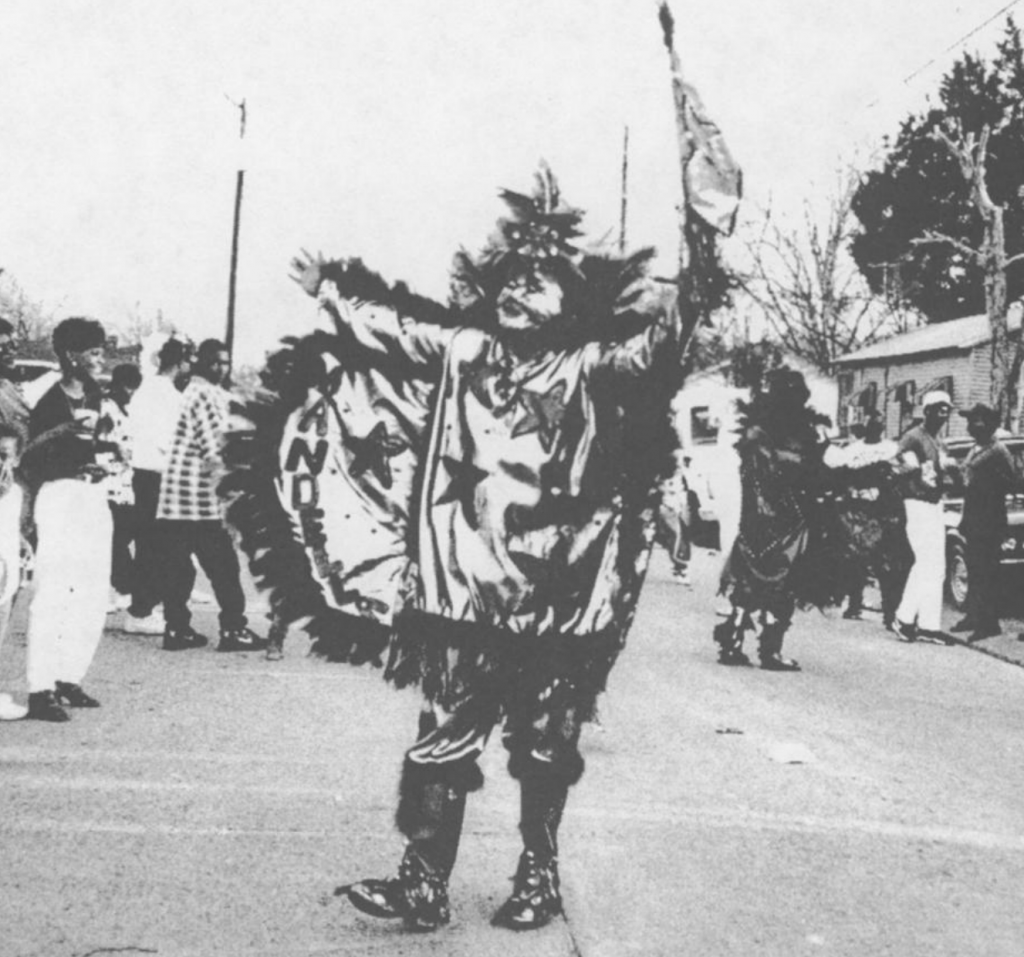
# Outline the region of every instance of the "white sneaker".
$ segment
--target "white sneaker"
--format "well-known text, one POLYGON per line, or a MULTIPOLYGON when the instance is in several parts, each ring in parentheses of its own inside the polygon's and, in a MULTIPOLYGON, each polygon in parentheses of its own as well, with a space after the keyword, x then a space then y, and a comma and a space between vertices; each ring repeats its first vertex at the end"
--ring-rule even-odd
POLYGON ((165 622, 162 613, 156 611, 144 618, 140 618, 127 614, 121 628, 124 633, 151 635, 163 635, 165 630, 165 622))
POLYGON ((9 694, 4 693, 0 693, 0 721, 9 721, 23 719, 26 715, 28 710, 27 707, 17 704, 9 694))
POLYGON ((107 614, 111 614, 126 610, 128 609, 132 601, 131 595, 121 593, 116 591, 112 591, 108 604, 107 614))

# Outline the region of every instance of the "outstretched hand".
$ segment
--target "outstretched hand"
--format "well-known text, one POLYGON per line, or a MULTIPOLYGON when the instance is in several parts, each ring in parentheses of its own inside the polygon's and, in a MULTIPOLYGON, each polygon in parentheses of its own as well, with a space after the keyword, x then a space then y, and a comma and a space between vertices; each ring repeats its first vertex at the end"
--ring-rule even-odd
POLYGON ((315 256, 303 249, 300 255, 293 258, 291 265, 292 270, 290 277, 301 286, 306 293, 311 296, 316 296, 323 279, 323 267, 326 263, 321 252, 315 256))

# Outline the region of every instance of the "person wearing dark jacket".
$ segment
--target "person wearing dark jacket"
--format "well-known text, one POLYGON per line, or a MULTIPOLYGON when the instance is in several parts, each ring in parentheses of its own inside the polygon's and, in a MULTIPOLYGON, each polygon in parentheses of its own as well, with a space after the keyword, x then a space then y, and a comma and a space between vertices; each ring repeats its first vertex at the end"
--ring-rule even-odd
POLYGON ((100 322, 77 317, 60 321, 53 334, 53 347, 60 363, 62 377, 41 398, 29 417, 29 442, 22 459, 22 472, 35 494, 33 515, 37 534, 34 595, 29 614, 27 642, 28 718, 64 722, 70 718, 65 708, 96 708, 100 703, 80 687, 99 643, 105 622, 111 554, 112 526, 105 482, 114 448, 99 439, 101 391, 95 380, 104 367, 105 332, 100 322))
POLYGON ((969 586, 966 616, 952 628, 958 632, 970 631, 969 640, 974 641, 1001 634, 998 612, 998 593, 997 589, 1001 544, 1005 536, 1007 524, 1006 496, 1013 488, 1017 479, 1012 459, 1004 444, 994 437, 999 418, 996 410, 982 403, 960 414, 967 420, 967 430, 975 442, 962 467, 965 489, 963 511, 959 527, 964 537, 969 586))

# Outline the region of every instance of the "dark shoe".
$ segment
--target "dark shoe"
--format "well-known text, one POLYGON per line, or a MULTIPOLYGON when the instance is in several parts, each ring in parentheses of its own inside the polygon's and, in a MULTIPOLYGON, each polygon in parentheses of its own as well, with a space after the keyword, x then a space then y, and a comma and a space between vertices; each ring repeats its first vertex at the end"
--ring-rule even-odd
POLYGON ((794 672, 802 670, 798 663, 793 659, 787 658, 779 654, 773 654, 760 658, 760 667, 762 670, 779 671, 789 671, 794 672))
POLYGON ((85 692, 79 684, 57 681, 55 698, 61 703, 73 708, 100 708, 100 702, 85 692))
POLYGON ((918 629, 916 636, 918 641, 925 643, 944 645, 952 645, 956 643, 956 639, 949 635, 941 631, 935 631, 922 629, 918 629))
POLYGON ((370 879, 336 889, 336 894, 345 893, 353 905, 362 912, 378 918, 401 918, 407 930, 418 932, 431 931, 449 923, 451 919, 446 880, 432 869, 410 847, 403 858, 397 877, 385 879, 370 879))
POLYGON ((949 629, 954 633, 969 632, 976 629, 976 623, 969 615, 962 618, 949 629))
POLYGON ((527 930, 542 927, 564 911, 559 889, 559 878, 557 868, 557 859, 553 856, 543 860, 532 851, 524 851, 520 859, 511 895, 499 909, 492 920, 493 925, 515 930, 527 930))
POLYGON ((53 691, 30 692, 28 699, 28 711, 26 717, 30 719, 53 722, 65 722, 70 720, 70 716, 59 703, 53 691))
POLYGON ((177 651, 205 647, 208 643, 208 638, 194 631, 191 627, 181 629, 167 629, 164 633, 162 649, 169 651, 177 651))
POLYGON ((895 618, 892 629, 898 640, 909 643, 917 641, 918 631, 916 625, 903 622, 895 618))
POLYGON ((742 650, 736 649, 727 650, 723 648, 719 654, 718 663, 729 666, 752 666, 751 660, 742 650))
POLYGON ((267 640, 260 637, 246 627, 232 629, 221 629, 217 651, 222 652, 232 652, 261 650, 267 647, 267 640))
POLYGON ((738 624, 734 621, 734 616, 730 614, 730 617, 716 625, 713 630, 713 638, 719 647, 719 663, 727 665, 750 665, 750 660, 742 650, 744 630, 742 623, 738 624))
POLYGON ((844 612, 842 617, 847 620, 862 620, 862 615, 863 609, 860 607, 853 606, 855 607, 848 607, 844 612))

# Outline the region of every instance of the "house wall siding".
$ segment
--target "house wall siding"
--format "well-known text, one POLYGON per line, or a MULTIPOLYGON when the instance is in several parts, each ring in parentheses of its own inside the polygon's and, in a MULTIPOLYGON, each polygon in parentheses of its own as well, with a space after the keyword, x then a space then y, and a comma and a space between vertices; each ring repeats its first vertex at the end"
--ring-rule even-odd
MULTIPOLYGON (((926 389, 938 380, 949 376, 952 380, 952 401, 957 409, 968 408, 976 402, 988 400, 987 346, 982 345, 968 352, 939 354, 918 358, 909 357, 876 364, 864 365, 854 370, 853 396, 857 395, 871 383, 875 383, 877 391, 877 409, 883 416, 886 436, 896 439, 907 431, 921 415, 920 403, 926 389), (906 382, 914 383, 914 402, 912 408, 902 408, 897 396, 897 387, 906 382)), ((947 433, 949 438, 966 436, 965 422, 961 417, 954 414, 951 418, 947 433)), ((846 421, 857 421, 858 415, 854 411, 852 419, 846 421)))

